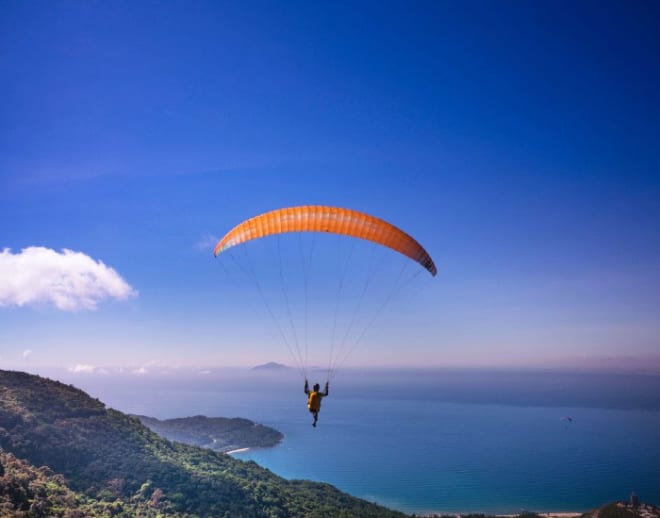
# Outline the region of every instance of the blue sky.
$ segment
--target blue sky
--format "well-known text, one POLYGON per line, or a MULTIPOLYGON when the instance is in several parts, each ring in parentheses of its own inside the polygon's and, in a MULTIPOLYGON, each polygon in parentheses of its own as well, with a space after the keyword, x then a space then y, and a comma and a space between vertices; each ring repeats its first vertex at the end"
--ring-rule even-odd
POLYGON ((45 366, 95 370, 105 366, 149 370, 186 366, 247 365, 273 360, 288 362, 287 351, 273 338, 272 322, 255 314, 239 283, 211 252, 215 241, 242 219, 276 208, 304 204, 325 204, 355 208, 391 221, 421 241, 440 269, 406 307, 405 299, 387 309, 350 359, 354 365, 585 366, 660 364, 660 123, 659 8, 654 2, 342 2, 327 4, 303 2, 3 2, 0 32, 0 249, 0 367, 35 369, 45 366), (94 281, 65 289, 87 291, 60 302, 34 287, 54 272, 51 261, 74 261, 94 281), (36 255, 46 263, 19 261, 36 255))

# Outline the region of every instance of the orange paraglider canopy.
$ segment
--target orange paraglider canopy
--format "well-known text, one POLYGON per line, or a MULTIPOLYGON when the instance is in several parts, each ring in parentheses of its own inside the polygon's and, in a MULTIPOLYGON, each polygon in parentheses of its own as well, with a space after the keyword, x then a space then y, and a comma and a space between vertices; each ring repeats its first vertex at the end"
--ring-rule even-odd
POLYGON ((251 240, 275 234, 294 232, 325 232, 350 236, 370 241, 392 249, 419 263, 434 276, 437 274, 436 266, 428 253, 414 238, 388 222, 365 213, 349 209, 327 206, 311 205, 286 208, 271 211, 246 220, 232 229, 219 241, 214 250, 215 257, 229 248, 251 240))

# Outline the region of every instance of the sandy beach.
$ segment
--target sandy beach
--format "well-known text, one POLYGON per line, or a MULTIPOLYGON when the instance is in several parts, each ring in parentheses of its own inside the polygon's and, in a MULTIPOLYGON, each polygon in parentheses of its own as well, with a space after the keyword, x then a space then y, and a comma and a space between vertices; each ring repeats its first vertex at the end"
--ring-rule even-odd
POLYGON ((225 452, 225 453, 229 455, 237 453, 241 453, 246 452, 250 450, 251 449, 247 447, 245 448, 240 448, 232 450, 225 452))
MULTIPOLYGON (((577 518, 585 514, 581 512, 539 512, 537 513, 533 513, 544 518, 577 518)), ((475 514, 473 513, 449 513, 438 512, 419 515, 423 518, 430 518, 442 516, 454 516, 458 518, 464 515, 475 514)), ((520 516, 521 513, 513 514, 498 514, 492 515, 500 518, 514 518, 520 516)))
MULTIPOLYGON (((585 513, 579 512, 540 512, 534 513, 541 517, 548 518, 575 518, 581 516, 585 513)), ((520 513, 515 514, 499 515, 495 515, 502 518, 511 518, 519 516, 523 511, 520 513)))

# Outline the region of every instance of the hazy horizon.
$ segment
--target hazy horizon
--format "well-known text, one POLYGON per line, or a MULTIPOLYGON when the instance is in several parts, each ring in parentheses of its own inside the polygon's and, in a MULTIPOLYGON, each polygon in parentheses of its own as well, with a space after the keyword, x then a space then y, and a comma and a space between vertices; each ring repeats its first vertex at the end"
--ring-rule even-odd
MULTIPOLYGON (((405 371, 410 370, 489 371, 498 372, 515 371, 528 372, 541 371, 626 374, 637 374, 660 375, 660 355, 607 357, 579 359, 573 358, 554 358, 550 361, 531 363, 481 363, 477 361, 458 363, 448 363, 432 365, 426 364, 398 364, 350 365, 344 367, 339 371, 381 371, 396 370, 405 371)), ((285 368, 294 375, 299 374, 299 367, 286 362, 286 359, 266 359, 255 363, 233 364, 168 364, 154 361, 143 364, 113 364, 109 365, 36 363, 28 360, 9 362, 0 360, 0 369, 22 371, 43 375, 51 373, 65 373, 72 376, 103 376, 110 375, 143 376, 163 376, 179 374, 210 374, 215 372, 248 371, 272 363, 285 368)), ((328 370, 326 366, 311 364, 307 368, 309 372, 324 373, 328 370)))
MULTIPOLYGON (((434 393, 430 400, 466 404, 502 404, 563 407, 607 408, 660 410, 660 373, 644 371, 599 371, 550 369, 428 368, 351 368, 342 370, 330 383, 333 399, 360 398, 375 390, 383 398, 424 401, 427 396, 420 396, 420 386, 434 393)), ((211 394, 216 393, 226 402, 229 394, 251 394, 256 404, 265 387, 280 392, 289 402, 304 401, 302 394, 303 379, 296 370, 258 369, 243 367, 224 368, 156 370, 139 372, 123 369, 86 372, 47 368, 32 373, 81 388, 111 406, 116 400, 146 408, 162 408, 159 395, 163 390, 182 403, 188 401, 191 408, 203 403, 211 394)), ((326 371, 322 369, 312 369, 306 374, 310 382, 324 383, 326 371)), ((122 407, 114 407, 123 411, 136 412, 122 407)))

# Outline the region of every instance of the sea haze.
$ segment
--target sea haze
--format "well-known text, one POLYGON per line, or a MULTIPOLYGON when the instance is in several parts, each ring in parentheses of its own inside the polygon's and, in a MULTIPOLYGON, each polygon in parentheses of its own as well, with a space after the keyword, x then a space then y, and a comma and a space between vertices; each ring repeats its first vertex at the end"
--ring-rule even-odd
MULTIPOLYGON (((311 427, 300 375, 295 370, 274 372, 232 369, 203 374, 186 372, 138 375, 50 375, 77 386, 123 412, 167 418, 195 415, 245 417, 273 427, 286 434, 281 446, 239 454, 237 458, 253 460, 284 477, 326 481, 354 495, 408 512, 459 512, 582 511, 616 499, 626 499, 633 490, 645 501, 660 503, 660 376, 624 374, 565 373, 550 371, 398 370, 342 371, 330 386, 330 397, 324 401, 317 429, 311 427)), ((324 382, 323 372, 311 372, 310 381, 324 382)))

